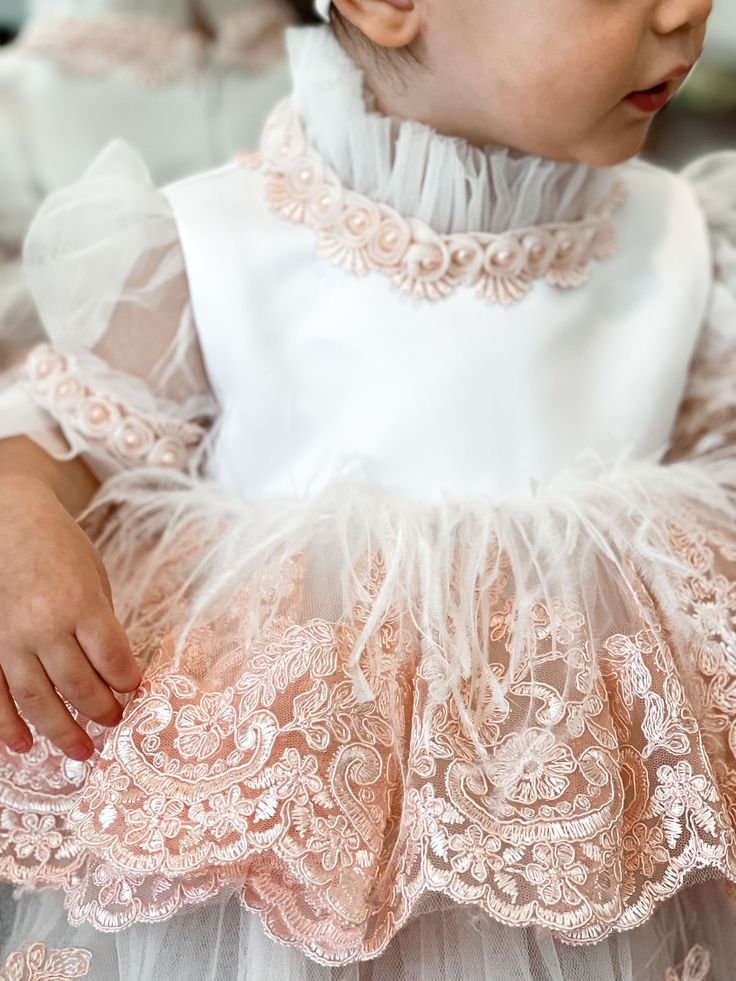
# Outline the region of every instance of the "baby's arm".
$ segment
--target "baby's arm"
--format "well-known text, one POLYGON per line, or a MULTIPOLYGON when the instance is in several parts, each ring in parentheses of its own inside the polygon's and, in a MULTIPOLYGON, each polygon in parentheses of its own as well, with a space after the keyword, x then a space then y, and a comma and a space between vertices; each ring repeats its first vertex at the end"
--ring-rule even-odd
MULTIPOLYGON (((0 569, 0 740, 30 739, 34 727, 68 755, 78 758, 90 755, 92 743, 64 706, 64 700, 99 724, 115 725, 122 714, 112 691, 133 691, 141 679, 124 631, 113 612, 110 584, 96 548, 74 519, 90 502, 98 486, 136 469, 165 466, 194 471, 192 456, 217 411, 201 361, 177 227, 166 197, 153 187, 141 162, 130 149, 118 144, 108 149, 77 184, 56 193, 44 204, 29 233, 25 251, 25 273, 48 343, 25 357, 17 350, 0 381, 0 569)), ((125 582, 115 582, 113 589, 124 594, 125 582)), ((19 338, 26 352, 32 339, 19 338)))
POLYGON ((0 647, 0 739, 20 753, 31 747, 33 738, 24 718, 67 755, 76 760, 86 759, 94 751, 90 738, 69 713, 60 695, 87 717, 103 725, 116 725, 123 711, 112 691, 131 692, 140 684, 140 674, 123 629, 114 615, 107 576, 94 545, 73 518, 87 506, 99 484, 81 458, 58 462, 28 438, 0 439, 0 562, 4 571, 0 581, 0 622, 3 626, 3 641, 0 647))

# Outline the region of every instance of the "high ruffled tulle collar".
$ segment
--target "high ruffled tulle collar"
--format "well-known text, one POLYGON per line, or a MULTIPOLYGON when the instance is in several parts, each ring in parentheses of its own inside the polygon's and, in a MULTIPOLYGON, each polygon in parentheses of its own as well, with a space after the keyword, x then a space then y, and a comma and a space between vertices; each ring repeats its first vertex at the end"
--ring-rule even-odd
POLYGON ((468 232, 499 232, 554 222, 577 221, 595 209, 610 192, 615 179, 613 171, 592 168, 578 164, 564 164, 497 148, 479 149, 460 139, 443 136, 424 124, 387 117, 372 110, 363 75, 326 26, 289 31, 288 44, 294 83, 292 102, 309 141, 346 186, 378 203, 389 205, 405 216, 421 219, 441 234, 468 232))

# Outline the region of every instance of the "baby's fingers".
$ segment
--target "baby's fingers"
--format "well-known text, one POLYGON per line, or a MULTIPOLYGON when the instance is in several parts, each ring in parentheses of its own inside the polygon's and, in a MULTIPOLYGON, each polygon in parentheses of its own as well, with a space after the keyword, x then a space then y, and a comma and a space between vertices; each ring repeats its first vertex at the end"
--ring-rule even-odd
POLYGON ((4 673, 0 669, 0 740, 6 743, 12 751, 20 753, 26 752, 32 745, 33 740, 29 729, 20 716, 14 701, 10 693, 4 673))
POLYGON ((118 692, 132 692, 139 686, 142 680, 140 670, 131 652, 126 634, 113 612, 112 608, 101 593, 94 608, 76 626, 76 639, 91 664, 102 679, 113 689, 118 692))
POLYGON ((57 638, 50 647, 39 651, 38 656, 49 678, 59 693, 80 712, 85 716, 104 726, 115 726, 122 717, 122 707, 111 691, 109 686, 102 681, 73 637, 69 636, 65 638, 57 638))
POLYGON ((36 730, 72 759, 80 761, 88 758, 94 749, 91 739, 71 716, 36 657, 27 657, 20 663, 5 667, 8 687, 24 718, 35 726, 36 730))

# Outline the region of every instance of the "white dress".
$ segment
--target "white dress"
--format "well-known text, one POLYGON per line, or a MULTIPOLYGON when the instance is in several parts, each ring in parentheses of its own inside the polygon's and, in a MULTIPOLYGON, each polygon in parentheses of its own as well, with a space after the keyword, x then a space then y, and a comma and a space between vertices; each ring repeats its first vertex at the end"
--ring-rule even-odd
POLYGON ((636 162, 604 172, 474 147, 372 112, 359 73, 325 27, 291 33, 293 95, 270 117, 257 154, 157 192, 129 148, 113 145, 80 184, 51 196, 34 223, 26 247, 27 274, 50 341, 15 369, 0 412, 2 433, 27 432, 56 455, 82 453, 104 482, 84 522, 100 550, 145 679, 115 731, 87 724, 99 752, 85 764, 71 763, 41 738, 24 758, 0 750, 0 877, 18 888, 1 905, 0 977, 172 978, 319 981, 729 981, 736 949, 730 882, 736 881, 736 473, 732 371, 736 355, 736 155, 710 157, 681 178, 636 162))
POLYGON ((137 147, 156 183, 165 183, 216 165, 255 145, 269 109, 288 91, 288 72, 283 47, 283 32, 294 16, 284 0, 156 0, 31 0, 27 20, 18 40, 0 50, 0 367, 8 363, 19 343, 42 334, 25 286, 18 252, 31 218, 47 194, 79 179, 111 139, 120 138, 137 147))
POLYGON ((225 161, 237 151, 255 145, 268 110, 288 89, 288 73, 283 55, 282 32, 292 18, 288 6, 279 0, 209 0, 199 3, 199 23, 195 19, 193 2, 184 0, 32 0, 27 21, 18 39, 0 51, 0 243, 10 246, 20 243, 30 217, 47 194, 76 180, 112 138, 123 138, 138 147, 157 182, 165 183, 225 161))

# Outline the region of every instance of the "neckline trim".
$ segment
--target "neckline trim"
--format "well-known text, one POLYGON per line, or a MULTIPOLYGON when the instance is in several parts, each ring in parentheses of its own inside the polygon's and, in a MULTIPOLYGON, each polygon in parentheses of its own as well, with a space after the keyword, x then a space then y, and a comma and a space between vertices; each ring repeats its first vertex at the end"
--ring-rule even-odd
POLYGON ((627 200, 624 184, 615 182, 604 201, 577 221, 553 222, 517 228, 500 233, 438 233, 420 219, 404 217, 395 209, 344 187, 334 171, 310 144, 289 99, 275 108, 265 127, 259 151, 243 158, 250 166, 263 171, 266 200, 273 210, 289 220, 309 227, 316 236, 319 255, 345 271, 361 277, 376 271, 384 275, 401 291, 422 300, 440 300, 463 288, 473 288, 480 298, 493 304, 509 305, 523 299, 539 280, 557 289, 579 288, 589 279, 591 262, 605 260, 616 252, 617 238, 612 218, 627 200))

